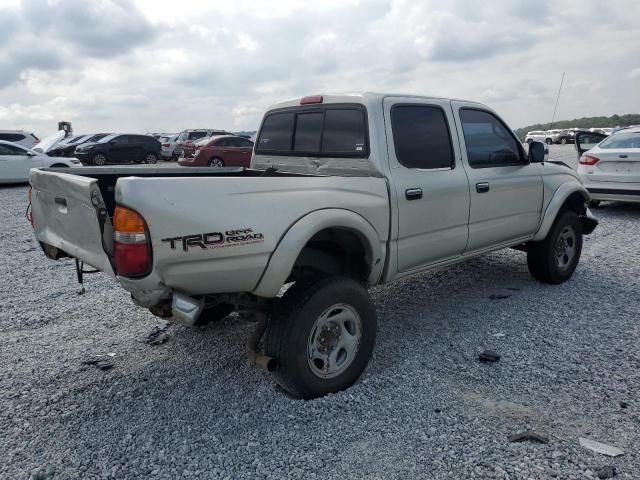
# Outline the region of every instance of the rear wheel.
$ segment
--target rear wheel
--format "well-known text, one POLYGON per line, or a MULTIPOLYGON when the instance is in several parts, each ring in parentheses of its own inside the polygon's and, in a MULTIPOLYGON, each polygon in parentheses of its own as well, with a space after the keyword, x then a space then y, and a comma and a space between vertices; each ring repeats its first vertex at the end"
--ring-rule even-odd
POLYGON ((148 164, 153 164, 157 163, 158 159, 158 157, 153 153, 148 153, 145 155, 144 162, 148 164))
POLYGON ((547 145, 551 145, 553 143, 552 140, 553 139, 547 138, 545 141, 547 145))
POLYGON ((582 247, 582 228, 577 214, 572 211, 564 211, 559 214, 544 241, 530 243, 527 253, 527 261, 529 270, 533 277, 542 282, 554 284, 563 283, 571 277, 579 261, 582 247))
POLYGON ((562 138, 560 141, 560 142, 562 145, 566 145, 567 144, 567 140, 566 138, 562 138))
POLYGON ((346 389, 356 382, 366 367, 374 347, 377 325, 376 312, 367 290, 354 280, 342 277, 331 277, 298 282, 285 293, 269 322, 265 340, 265 353, 277 360, 277 367, 273 375, 280 386, 295 397, 310 399, 346 389))
POLYGON ((105 154, 101 153, 95 153, 93 157, 93 164, 97 166, 102 166, 106 164, 107 162, 107 158, 105 154))
POLYGON ((221 158, 215 157, 209 161, 209 166, 217 168, 224 167, 224 163, 221 158))

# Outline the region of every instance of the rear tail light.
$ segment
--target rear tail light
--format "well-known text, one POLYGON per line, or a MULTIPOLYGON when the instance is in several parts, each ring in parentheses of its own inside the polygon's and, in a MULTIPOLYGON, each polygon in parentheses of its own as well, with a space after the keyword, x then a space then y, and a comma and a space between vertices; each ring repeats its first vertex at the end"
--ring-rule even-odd
POLYGON ((590 166, 594 165, 600 161, 601 160, 597 157, 593 156, 594 155, 583 154, 580 159, 579 162, 580 165, 585 165, 590 166))
POLYGON ((124 207, 119 206, 115 208, 114 220, 115 242, 114 242, 116 274, 124 276, 133 277, 143 276, 150 272, 152 258, 150 241, 146 224, 141 215, 134 211, 124 207))

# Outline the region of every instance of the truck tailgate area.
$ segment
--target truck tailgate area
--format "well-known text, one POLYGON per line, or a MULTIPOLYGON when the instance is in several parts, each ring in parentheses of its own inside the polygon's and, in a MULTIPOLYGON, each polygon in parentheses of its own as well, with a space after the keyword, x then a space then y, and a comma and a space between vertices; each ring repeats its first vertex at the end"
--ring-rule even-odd
MULTIPOLYGON (((105 238, 111 238, 112 232, 111 223, 96 179, 63 173, 49 171, 33 170, 31 176, 32 193, 31 202, 34 229, 37 240, 43 244, 57 248, 67 255, 75 258, 99 270, 114 274, 108 253, 112 242, 105 242, 105 238)), ((44 252, 51 257, 51 251, 46 247, 44 252)))

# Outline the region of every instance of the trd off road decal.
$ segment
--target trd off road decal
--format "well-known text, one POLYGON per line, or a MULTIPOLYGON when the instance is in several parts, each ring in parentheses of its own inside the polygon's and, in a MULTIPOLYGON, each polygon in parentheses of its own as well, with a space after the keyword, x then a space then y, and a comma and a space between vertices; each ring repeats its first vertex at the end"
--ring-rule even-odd
POLYGON ((264 237, 262 233, 254 233, 252 228, 243 228, 245 229, 228 230, 224 232, 213 232, 173 237, 161 239, 162 242, 169 243, 171 249, 181 248, 185 252, 192 248, 208 249, 223 248, 227 247, 260 243, 264 241, 264 237))

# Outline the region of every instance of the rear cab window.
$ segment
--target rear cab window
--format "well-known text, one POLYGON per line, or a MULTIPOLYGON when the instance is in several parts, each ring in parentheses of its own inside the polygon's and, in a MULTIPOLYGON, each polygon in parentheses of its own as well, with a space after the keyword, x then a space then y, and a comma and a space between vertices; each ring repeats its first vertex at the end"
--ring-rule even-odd
POLYGON ((367 113, 365 107, 359 104, 325 104, 287 108, 268 112, 265 116, 256 144, 256 154, 291 156, 340 157, 365 157, 369 155, 367 120, 367 113))

